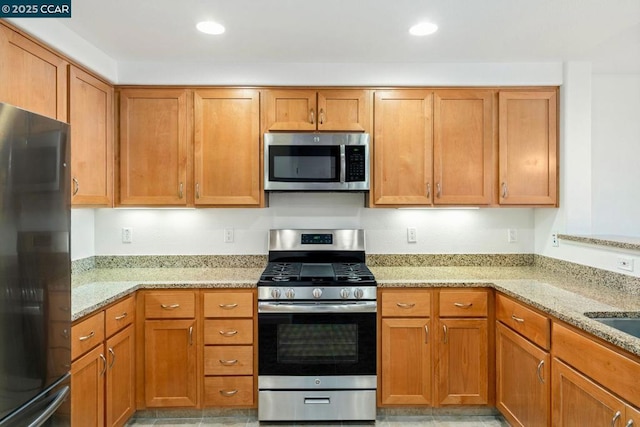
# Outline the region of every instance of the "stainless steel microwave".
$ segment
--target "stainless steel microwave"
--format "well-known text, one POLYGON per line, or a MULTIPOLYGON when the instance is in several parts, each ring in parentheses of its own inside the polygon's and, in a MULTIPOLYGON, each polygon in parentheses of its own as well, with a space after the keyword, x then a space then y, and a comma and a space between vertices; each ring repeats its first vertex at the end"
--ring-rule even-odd
POLYGON ((265 133, 264 138, 264 189, 268 191, 368 191, 370 183, 370 165, 369 134, 365 133, 265 133))

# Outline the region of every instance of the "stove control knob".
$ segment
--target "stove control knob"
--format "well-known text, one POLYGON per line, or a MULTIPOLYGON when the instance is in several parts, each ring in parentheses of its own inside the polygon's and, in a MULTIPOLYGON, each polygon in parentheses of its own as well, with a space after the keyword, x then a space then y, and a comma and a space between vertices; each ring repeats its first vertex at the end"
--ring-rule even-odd
POLYGON ((277 299, 279 299, 281 294, 281 290, 277 288, 275 288, 271 290, 271 294, 272 298, 277 299))
POLYGON ((340 294, 341 298, 345 299, 349 298, 350 294, 350 289, 346 288, 344 288, 340 290, 340 294))
POLYGON ((322 289, 318 288, 314 288, 312 291, 312 293, 313 297, 317 299, 321 297, 322 293, 322 289))
POLYGON ((362 289, 358 288, 356 288, 354 292, 354 295, 356 299, 360 299, 363 298, 364 294, 364 291, 362 289))
POLYGON ((293 299, 295 297, 295 293, 294 289, 290 288, 285 291, 285 296, 289 299, 293 299))

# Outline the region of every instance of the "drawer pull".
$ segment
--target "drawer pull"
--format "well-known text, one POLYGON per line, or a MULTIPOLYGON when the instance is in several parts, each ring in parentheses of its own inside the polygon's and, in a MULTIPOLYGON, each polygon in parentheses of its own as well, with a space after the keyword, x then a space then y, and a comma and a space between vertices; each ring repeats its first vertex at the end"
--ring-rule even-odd
POLYGON ((95 336, 95 332, 93 331, 91 331, 88 335, 79 337, 79 341, 85 341, 95 336))
POLYGON ((525 320, 522 318, 516 317, 516 316, 512 314, 511 318, 515 321, 519 323, 524 323, 525 320))
POLYGON ((304 404, 330 404, 330 397, 305 397, 304 400, 304 404))
POLYGON ((399 303, 396 303, 399 308, 408 309, 415 307, 415 303, 403 303, 397 302, 399 303))
POLYGON ((229 397, 233 396, 238 393, 239 390, 237 389, 233 390, 229 390, 231 391, 224 390, 221 390, 219 391, 222 396, 229 397))
POLYGON ((237 359, 229 360, 225 360, 219 359, 219 361, 222 365, 226 366, 230 366, 235 365, 239 362, 238 361, 237 359))
POLYGON ((180 307, 180 304, 173 304, 171 305, 161 304, 161 308, 169 310, 172 310, 180 307))
POLYGON ((617 421, 621 416, 621 412, 619 411, 617 411, 613 417, 611 421, 611 427, 615 427, 615 425, 617 421))
POLYGON ((223 309, 232 309, 237 307, 238 305, 237 303, 234 303, 230 304, 219 304, 219 307, 223 309))
POLYGON ((121 320, 128 316, 127 312, 123 312, 121 315, 117 316, 115 316, 115 320, 119 321, 120 320, 121 320))
POLYGON ((466 309, 470 308, 474 304, 470 303, 463 303, 455 302, 454 305, 456 307, 466 309))
POLYGON ((219 332, 222 336, 229 337, 236 335, 238 332, 237 330, 234 330, 230 331, 219 331, 219 332))
POLYGON ((544 384, 544 379, 542 376, 542 369, 544 365, 544 360, 541 360, 537 367, 537 377, 541 384, 544 384))

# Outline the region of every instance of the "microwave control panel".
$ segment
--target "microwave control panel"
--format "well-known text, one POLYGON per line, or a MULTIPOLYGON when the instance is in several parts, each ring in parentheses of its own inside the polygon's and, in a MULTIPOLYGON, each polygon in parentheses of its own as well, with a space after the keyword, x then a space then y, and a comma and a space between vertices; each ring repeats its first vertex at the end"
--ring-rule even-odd
POLYGON ((365 168, 366 162, 366 150, 364 146, 352 145, 345 146, 346 166, 346 173, 345 178, 347 182, 357 182, 366 180, 366 172, 365 168))

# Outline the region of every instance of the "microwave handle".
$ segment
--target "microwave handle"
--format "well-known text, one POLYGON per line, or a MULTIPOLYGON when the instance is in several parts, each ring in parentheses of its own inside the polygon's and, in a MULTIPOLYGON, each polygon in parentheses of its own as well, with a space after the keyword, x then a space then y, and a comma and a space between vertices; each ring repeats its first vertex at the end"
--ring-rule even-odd
POLYGON ((341 143, 340 148, 340 181, 341 183, 345 183, 346 179, 346 152, 345 145, 341 143))

